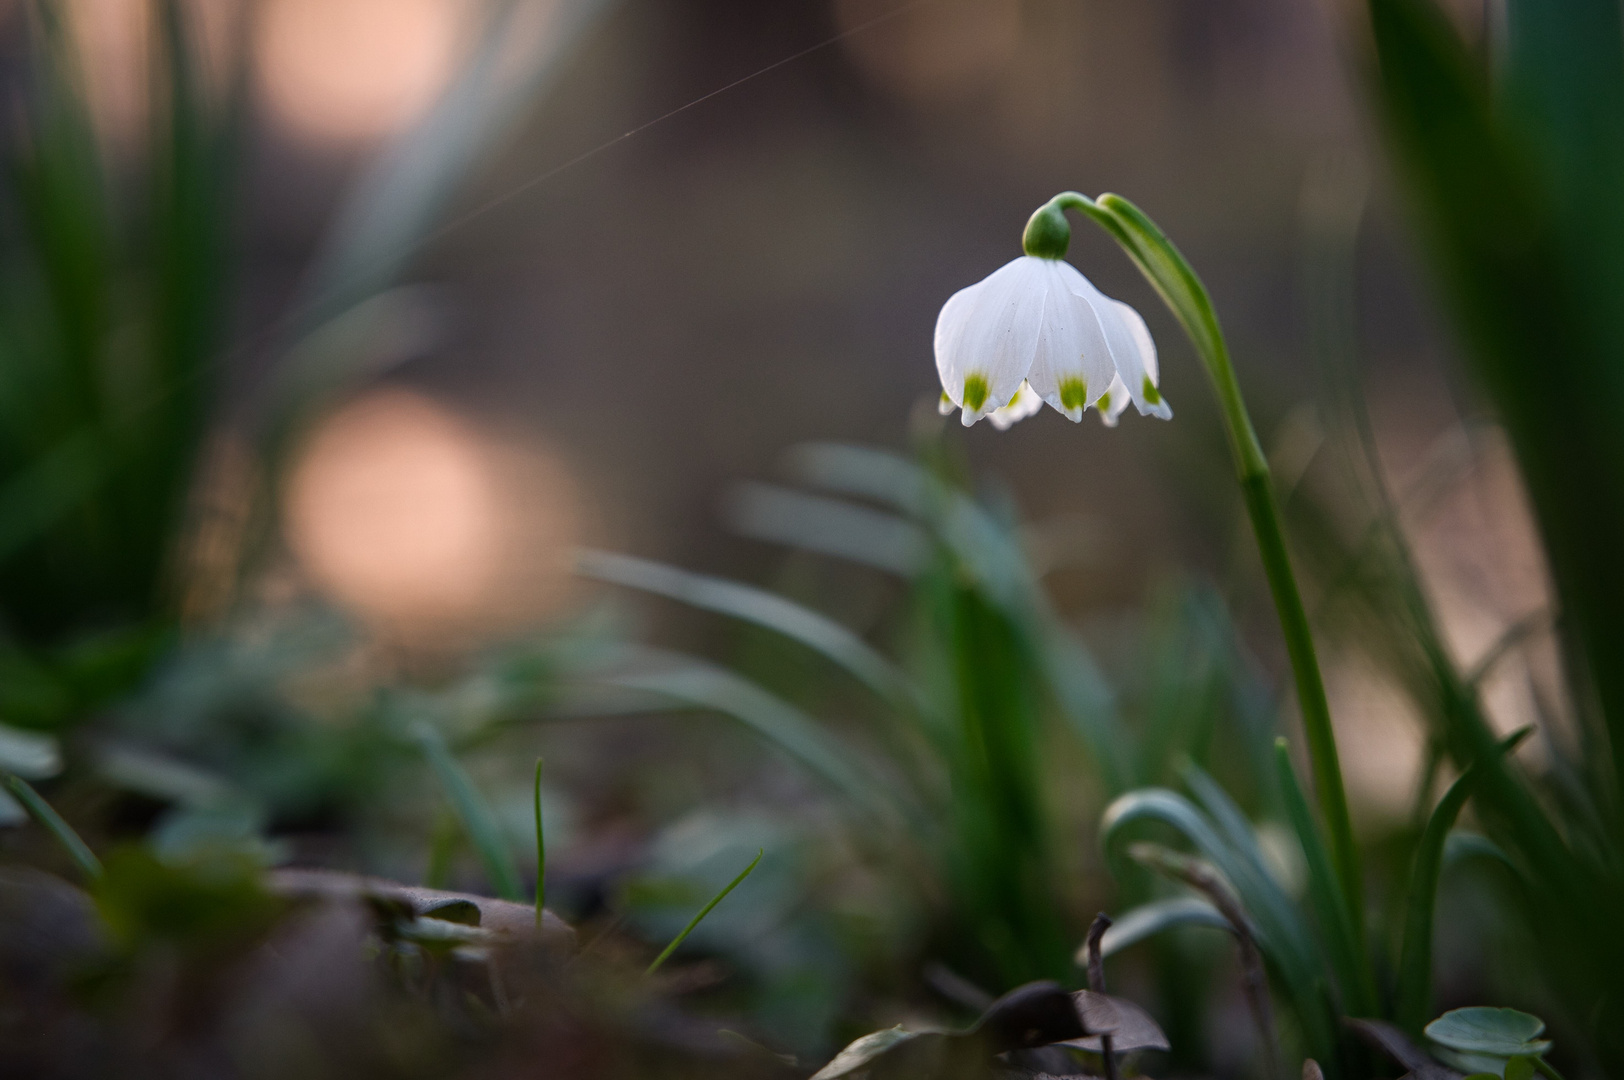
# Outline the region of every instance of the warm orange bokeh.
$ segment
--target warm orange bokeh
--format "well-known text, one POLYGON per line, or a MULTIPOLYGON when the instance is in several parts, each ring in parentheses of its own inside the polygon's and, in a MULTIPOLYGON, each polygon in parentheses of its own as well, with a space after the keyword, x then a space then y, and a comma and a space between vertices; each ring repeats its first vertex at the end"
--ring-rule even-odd
POLYGON ((484 634, 535 620, 558 606, 568 585, 568 555, 577 535, 579 514, 575 490, 563 468, 538 450, 514 448, 486 438, 453 412, 422 395, 399 389, 375 392, 336 412, 310 438, 289 484, 286 511, 288 541, 311 583, 388 635, 415 639, 420 633, 484 634))
POLYGON ((276 120, 292 134, 316 143, 342 144, 379 138, 398 131, 422 113, 451 78, 463 47, 469 4, 462 0, 266 0, 255 38, 256 73, 262 94, 276 120))

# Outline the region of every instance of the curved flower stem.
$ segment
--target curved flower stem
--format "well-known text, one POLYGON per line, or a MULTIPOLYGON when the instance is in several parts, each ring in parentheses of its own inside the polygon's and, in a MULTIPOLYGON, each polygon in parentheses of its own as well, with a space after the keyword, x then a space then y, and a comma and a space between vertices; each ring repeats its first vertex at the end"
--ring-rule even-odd
POLYGON ((1247 511, 1250 517, 1288 651, 1308 743, 1318 801, 1330 833, 1330 847, 1343 897, 1362 953, 1363 945, 1362 878, 1327 701, 1308 619, 1290 563, 1267 460, 1251 422, 1213 306, 1203 284, 1177 249, 1142 211, 1121 197, 1105 193, 1096 201, 1073 191, 1050 199, 1050 208, 1079 210, 1110 234, 1129 255, 1183 326, 1201 358, 1218 400, 1247 511))

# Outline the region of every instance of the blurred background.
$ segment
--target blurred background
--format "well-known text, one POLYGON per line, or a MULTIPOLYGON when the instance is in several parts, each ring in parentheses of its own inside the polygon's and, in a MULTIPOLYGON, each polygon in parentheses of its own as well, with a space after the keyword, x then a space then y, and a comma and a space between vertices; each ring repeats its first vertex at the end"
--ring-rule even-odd
MULTIPOLYGON (((574 574, 578 548, 603 549, 767 587, 886 644, 905 589, 875 568, 827 561, 842 541, 798 532, 782 484, 809 476, 797 444, 834 441, 941 459, 1006 528, 1062 624, 1088 644, 1127 703, 1155 699, 1190 611, 1222 610, 1226 709, 1272 739, 1285 659, 1235 496, 1223 432, 1191 349, 1148 286, 1103 234, 1077 227, 1069 259, 1106 292, 1139 308, 1157 340, 1173 424, 1128 416, 1116 431, 1046 412, 1003 433, 937 418, 931 331, 943 300, 1015 257, 1026 216, 1058 190, 1124 193, 1157 219, 1209 284, 1289 510, 1331 534, 1358 535, 1329 410, 1350 370, 1368 393, 1370 429, 1451 657, 1468 671, 1524 623, 1528 647, 1484 673, 1488 715, 1501 732, 1566 711, 1548 626, 1546 571, 1516 471, 1433 310, 1365 105, 1370 62, 1357 11, 1329 0, 337 0, 73 0, 45 6, 0 4, 0 76, 25 114, 8 147, 62 195, 65 175, 95 176, 102 192, 36 226, 23 198, 5 223, 19 285, 4 340, 12 358, 95 324, 96 413, 188 432, 165 477, 127 497, 156 510, 154 552, 125 603, 103 589, 75 611, 30 593, 48 575, 97 582, 66 554, 77 508, 39 510, 0 540, 8 571, 8 725, 65 734, 84 721, 101 780, 139 792, 110 802, 89 780, 64 795, 68 809, 105 811, 109 837, 142 830, 184 799, 169 765, 216 771, 256 796, 245 831, 282 846, 264 857, 481 887, 491 866, 450 841, 426 771, 403 784, 358 717, 388 694, 441 723, 458 752, 491 748, 468 714, 510 722, 544 696, 548 723, 469 767, 522 852, 533 752, 545 752, 555 903, 577 920, 637 910, 656 938, 682 904, 641 879, 824 829, 827 810, 802 776, 720 719, 554 693, 586 642, 639 640, 722 658, 790 699, 812 701, 866 741, 860 710, 757 637, 682 604, 622 595, 630 570, 574 574), (187 369, 172 382, 120 382, 136 338, 165 322, 163 216, 146 204, 209 211, 191 281, 215 288, 187 369), (77 56, 86 131, 55 157, 44 134, 66 114, 39 64, 63 40, 77 56), (98 315, 66 307, 49 333, 27 280, 66 281, 94 262, 98 315), (87 221, 107 250, 76 264, 41 240, 87 221), (86 660, 86 641, 134 621, 158 635, 86 660), (159 11, 182 13, 185 64, 152 30, 159 11), (187 188, 185 166, 217 151, 236 163, 187 188), (107 672, 105 693, 75 696, 88 671, 107 672), (529 683, 511 673, 529 656, 549 674, 529 683)), ((779 1045, 824 1052, 862 997, 848 987, 889 985, 853 940, 889 939, 885 955, 917 948, 914 908, 877 916, 876 884, 827 847, 783 862, 745 930, 765 990, 753 1014, 779 1045)), ((1440 765, 1404 679, 1355 644, 1327 650, 1328 683, 1358 828, 1373 845, 1412 825, 1440 765)), ((1115 895, 1094 842, 1099 806, 1118 786, 1051 776, 1068 913, 1089 912, 1115 895)), ((75 462, 71 416, 9 455, 0 505, 124 472, 75 462)), ((1240 1008, 1232 986, 1188 1056, 1245 1071, 1222 1017, 1240 1008)), ((1189 751, 1268 807, 1267 783, 1227 758, 1223 733, 1189 751)), ((1310 553, 1316 611, 1331 620, 1337 570, 1310 553)), ((1447 935, 1461 986, 1490 962, 1447 935)), ((1021 965, 964 959, 989 990, 1021 965)), ((84 551, 118 547, 114 513, 86 535, 84 551)), ((1482 10, 1452 11, 1467 40, 1484 39, 1482 10)), ((1171 748, 1138 778, 1155 783, 1177 763, 1171 748)), ((203 828, 193 815, 164 835, 178 845, 203 828)), ((8 424, 36 412, 13 386, 8 424)), ((1161 986, 1149 961, 1124 977, 1161 986)))
MULTIPOLYGON (((539 547, 581 540, 709 571, 757 577, 778 554, 727 529, 725 495, 736 480, 769 475, 788 446, 815 437, 906 447, 910 411, 936 394, 929 339, 942 300, 1012 258, 1029 209, 1060 189, 1125 192, 1158 218, 1211 285, 1266 438, 1283 453, 1312 454, 1316 374, 1304 260, 1324 219, 1369 207, 1357 241, 1357 320, 1375 424, 1398 489, 1464 437, 1481 409, 1453 373, 1361 111, 1362 45, 1337 7, 1240 0, 1133 4, 936 0, 913 7, 848 0, 831 4, 626 3, 604 10, 454 198, 443 226, 414 251, 405 277, 422 289, 402 302, 413 325, 383 377, 323 423, 291 484, 288 539, 303 583, 366 612, 514 620, 580 600, 539 583, 519 601, 511 580, 535 572, 539 547), (701 96, 754 74, 751 80, 668 117, 701 96)), ((471 46, 479 6, 466 0, 266 0, 251 30, 253 132, 240 237, 244 284, 224 411, 252 410, 261 386, 253 343, 301 280, 346 184, 434 102, 471 46)), ((1078 613, 1130 606, 1173 567, 1224 574, 1234 513, 1221 432, 1189 349, 1144 282, 1101 236, 1079 228, 1071 259, 1104 289, 1144 312, 1163 351, 1177 424, 1069 425, 1047 414, 1004 435, 987 428, 947 436, 1032 519, 1078 549, 1048 580, 1062 608, 1078 613)), ((1417 512, 1429 584, 1446 596, 1443 618, 1463 663, 1487 648, 1505 624, 1542 606, 1541 571, 1505 454, 1491 445, 1451 489, 1417 512)), ((1349 672, 1350 772, 1367 809, 1404 807, 1421 764, 1420 738, 1349 672)), ((131 123, 142 23, 132 0, 82 0, 97 111, 112 143, 131 123)))

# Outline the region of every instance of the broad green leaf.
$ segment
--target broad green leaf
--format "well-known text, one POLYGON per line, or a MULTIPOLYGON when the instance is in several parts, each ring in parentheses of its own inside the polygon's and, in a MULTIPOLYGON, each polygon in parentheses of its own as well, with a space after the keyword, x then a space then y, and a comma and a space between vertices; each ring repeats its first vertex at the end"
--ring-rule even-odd
POLYGON ((1505 1080, 1531 1080, 1535 1073, 1534 1057, 1520 1055, 1510 1059, 1507 1063, 1503 1075, 1505 1080))
POLYGON ((1425 1026, 1425 1035, 1443 1047, 1469 1053, 1478 1053, 1508 1058, 1520 1055, 1538 1056, 1548 1050, 1551 1043, 1537 1038, 1545 1030, 1545 1023, 1538 1017, 1511 1008, 1469 1007, 1449 1011, 1425 1026))

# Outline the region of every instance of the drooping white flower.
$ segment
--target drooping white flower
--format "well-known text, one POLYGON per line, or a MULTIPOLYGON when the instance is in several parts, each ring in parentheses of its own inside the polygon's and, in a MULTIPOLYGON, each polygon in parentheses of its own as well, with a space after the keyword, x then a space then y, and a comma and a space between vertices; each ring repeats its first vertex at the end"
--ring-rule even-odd
POLYGON ((1089 406, 1099 407, 1103 421, 1113 427, 1130 400, 1141 414, 1171 419, 1171 409, 1161 395, 1155 347, 1142 318, 1130 306, 1105 296, 1063 258, 1028 254, 1014 260, 980 282, 954 294, 942 308, 935 330, 935 355, 944 395, 944 413, 959 406, 965 427, 988 415, 1000 430, 1038 410, 1043 400, 1075 422, 1089 406))

